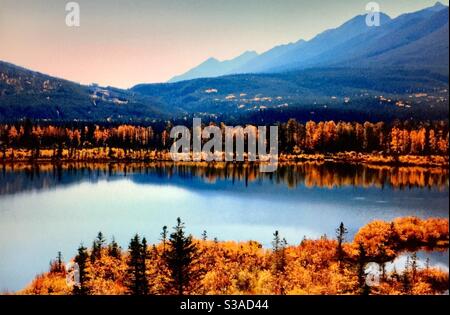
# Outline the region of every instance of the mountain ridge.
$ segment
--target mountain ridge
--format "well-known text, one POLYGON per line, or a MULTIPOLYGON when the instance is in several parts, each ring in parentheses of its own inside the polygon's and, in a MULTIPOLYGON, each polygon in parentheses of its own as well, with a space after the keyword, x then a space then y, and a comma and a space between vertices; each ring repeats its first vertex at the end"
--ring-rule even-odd
POLYGON ((213 57, 209 58, 197 66, 182 74, 174 77, 170 79, 167 83, 172 83, 203 77, 203 78, 212 77, 228 74, 232 74, 235 69, 246 63, 250 60, 258 56, 258 54, 254 51, 247 51, 232 59, 228 60, 220 61, 213 57))
MULTIPOLYGON (((369 50, 373 56, 392 50, 397 59, 399 58, 395 50, 402 46, 408 46, 412 41, 422 39, 416 35, 426 30, 432 33, 437 30, 433 25, 433 16, 444 15, 443 20, 448 20, 448 7, 439 2, 433 6, 414 12, 403 14, 393 19, 381 12, 380 19, 381 25, 377 27, 368 27, 365 22, 366 14, 357 15, 336 28, 326 30, 308 41, 300 40, 296 42, 276 46, 263 53, 252 58, 242 66, 226 72, 217 69, 216 76, 247 73, 265 73, 289 71, 318 67, 329 67, 350 66, 352 62, 367 66, 368 62, 361 62, 369 50), (429 26, 421 29, 413 26, 417 23, 421 24, 428 19, 429 26), (377 47, 381 44, 385 48, 383 52, 377 47), (407 28, 409 33, 402 29, 407 28)), ((430 67, 435 67, 440 63, 448 68, 448 62, 443 58, 431 60, 436 64, 430 67)), ((390 64, 400 64, 399 60, 395 60, 390 64)), ((416 63, 427 58, 416 58, 416 63)), ((202 78, 200 74, 191 78, 202 78)), ((435 44, 441 40, 445 38, 436 39, 435 44)), ((422 66, 428 66, 424 61, 422 66)), ((419 48, 416 53, 421 53, 419 48)), ((206 77, 215 77, 209 75, 206 77)), ((445 71, 445 67, 441 71, 445 71)), ((448 42, 448 35, 446 41, 448 42)))

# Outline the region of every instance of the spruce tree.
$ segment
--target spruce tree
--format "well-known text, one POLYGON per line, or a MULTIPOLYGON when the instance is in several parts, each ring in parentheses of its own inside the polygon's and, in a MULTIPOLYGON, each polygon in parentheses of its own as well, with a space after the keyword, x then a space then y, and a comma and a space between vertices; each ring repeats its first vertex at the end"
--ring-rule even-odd
POLYGON ((51 261, 50 264, 50 272, 53 273, 64 273, 65 271, 65 267, 63 263, 62 257, 62 253, 59 251, 58 251, 56 259, 51 261))
POLYGON ((273 260, 273 269, 275 273, 283 272, 285 271, 286 263, 286 255, 285 250, 287 243, 285 239, 281 239, 281 238, 278 231, 275 231, 274 235, 273 233, 274 238, 272 242, 272 250, 274 259, 273 260))
POLYGON ((64 268, 63 265, 62 255, 61 251, 58 251, 57 260, 57 265, 60 272, 62 272, 64 268))
POLYGON ((121 257, 121 251, 119 246, 115 240, 114 236, 111 242, 108 247, 108 254, 110 257, 117 258, 117 259, 121 257))
POLYGON ((206 241, 207 239, 207 232, 205 229, 202 233, 201 237, 202 241, 206 241))
POLYGON ((203 271, 196 266, 199 256, 199 251, 191 235, 186 236, 184 229, 184 223, 182 223, 180 218, 177 219, 177 224, 174 228, 174 232, 170 234, 168 247, 164 257, 170 273, 170 279, 167 284, 168 290, 180 295, 188 293, 192 290, 192 281, 199 281, 203 273, 203 271))
POLYGON ((410 269, 410 257, 408 256, 406 260, 405 267, 402 276, 402 280, 403 292, 407 294, 410 294, 411 292, 411 288, 410 269))
POLYGON ((140 238, 137 233, 134 238, 130 241, 129 248, 129 257, 127 263, 127 280, 126 285, 130 294, 135 295, 145 295, 149 293, 149 288, 148 281, 146 275, 147 244, 145 238, 141 242, 140 238))
POLYGON ((102 232, 99 232, 96 238, 93 243, 92 248, 92 252, 90 257, 91 259, 92 264, 93 263, 97 260, 101 258, 102 250, 104 247, 106 241, 104 237, 102 232))
POLYGON ((284 275, 287 263, 286 260, 286 250, 287 242, 285 238, 281 239, 278 231, 275 231, 274 235, 273 233, 274 238, 272 242, 272 253, 273 257, 272 266, 272 273, 275 278, 276 284, 275 292, 278 294, 285 294, 285 291, 283 283, 284 275))
POLYGON ((345 237, 348 232, 348 231, 345 227, 343 222, 342 221, 338 229, 336 229, 337 243, 338 241, 336 252, 337 259, 339 263, 339 265, 342 269, 342 263, 344 259, 344 255, 343 244, 345 241, 345 237))
POLYGON ((411 256, 411 288, 412 290, 414 286, 417 279, 418 263, 417 253, 415 251, 411 256))
POLYGON ((370 287, 367 285, 366 280, 366 275, 365 268, 367 261, 367 257, 366 250, 363 244, 361 243, 359 244, 358 265, 358 280, 360 293, 363 295, 366 295, 370 293, 370 287))
POLYGON ((89 293, 89 289, 86 285, 87 279, 88 281, 88 276, 86 268, 88 262, 89 256, 87 249, 82 244, 78 249, 78 253, 74 260, 74 261, 78 266, 78 283, 76 283, 73 289, 73 294, 78 295, 86 295, 89 293))
POLYGON ((384 282, 386 279, 386 262, 389 261, 389 257, 390 258, 387 253, 386 250, 385 246, 382 244, 378 246, 379 258, 380 264, 381 278, 384 282))
POLYGON ((165 254, 167 239, 168 234, 168 230, 167 226, 163 226, 163 227, 162 231, 160 235, 161 235, 161 239, 163 246, 163 254, 165 254))

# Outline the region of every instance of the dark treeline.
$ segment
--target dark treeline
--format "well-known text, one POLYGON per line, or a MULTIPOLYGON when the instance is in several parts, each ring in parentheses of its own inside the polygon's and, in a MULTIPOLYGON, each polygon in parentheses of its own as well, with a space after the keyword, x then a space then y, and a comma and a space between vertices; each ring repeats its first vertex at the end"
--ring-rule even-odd
MULTIPOLYGON (((285 123, 279 124, 279 148, 282 153, 328 153, 350 151, 371 153, 378 152, 394 155, 398 154, 429 155, 448 155, 448 148, 449 134, 448 121, 422 122, 414 122, 408 121, 389 124, 381 122, 376 123, 336 122, 332 121, 299 123, 295 119, 291 119, 285 123)), ((37 157, 40 149, 49 148, 56 150, 101 147, 105 148, 140 149, 165 151, 169 149, 174 141, 170 137, 170 131, 174 124, 170 122, 144 126, 124 125, 98 125, 94 124, 78 125, 38 125, 28 120, 12 124, 0 125, 0 146, 4 153, 7 148, 23 148, 36 150, 37 157)), ((221 123, 217 124, 224 132, 225 124, 221 123)))

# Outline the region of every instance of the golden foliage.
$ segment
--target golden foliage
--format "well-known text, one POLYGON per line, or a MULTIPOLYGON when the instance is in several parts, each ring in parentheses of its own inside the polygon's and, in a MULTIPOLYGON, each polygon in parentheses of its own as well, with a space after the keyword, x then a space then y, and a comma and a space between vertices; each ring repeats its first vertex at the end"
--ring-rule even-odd
MULTIPOLYGON (((201 255, 196 267, 205 271, 204 275, 188 293, 195 294, 361 294, 361 285, 358 270, 359 266, 374 262, 381 267, 406 252, 415 252, 423 249, 430 250, 447 250, 449 245, 448 220, 439 218, 421 219, 413 217, 397 218, 394 222, 374 221, 361 228, 354 237, 353 241, 343 244, 344 257, 342 262, 337 260, 337 241, 325 237, 315 240, 305 239, 298 245, 285 247, 284 255, 285 261, 281 271, 273 268, 274 260, 279 259, 279 253, 263 248, 260 244, 254 241, 243 242, 199 240, 194 240, 201 255), (365 258, 361 261, 361 246, 366 250, 365 258)), ((419 268, 417 264, 409 264, 401 275, 394 270, 384 273, 379 284, 370 288, 371 294, 440 294, 448 290, 448 273, 433 267, 419 268)), ((120 258, 112 258, 104 248, 101 257, 93 263, 88 262, 86 270, 88 275, 87 286, 91 294, 125 294, 126 267, 127 253, 123 253, 120 258)), ((146 274, 149 281, 151 294, 171 294, 167 290, 165 284, 170 276, 164 261, 164 252, 168 244, 162 243, 148 247, 146 274)), ((25 289, 18 294, 71 294, 71 288, 65 283, 65 272, 50 272, 39 276, 25 289)))

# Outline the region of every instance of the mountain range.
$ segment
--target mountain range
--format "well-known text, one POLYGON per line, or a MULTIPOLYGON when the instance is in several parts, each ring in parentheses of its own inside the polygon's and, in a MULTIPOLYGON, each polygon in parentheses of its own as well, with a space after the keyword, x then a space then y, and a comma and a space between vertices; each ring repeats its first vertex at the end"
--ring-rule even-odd
POLYGON ((328 30, 318 35, 309 41, 300 40, 294 43, 275 47, 260 55, 254 53, 245 55, 250 59, 242 65, 242 56, 228 61, 220 62, 215 59, 210 59, 182 75, 171 78, 170 83, 189 79, 205 77, 214 77, 222 75, 252 73, 270 73, 318 67, 331 67, 346 66, 357 67, 399 65, 407 67, 433 67, 444 72, 448 69, 448 8, 438 2, 432 7, 413 13, 404 14, 394 19, 380 12, 380 26, 369 27, 366 23, 366 15, 358 15, 337 28, 328 30))
POLYGON ((170 83, 148 84, 139 84, 129 89, 82 85, 36 72, 5 62, 0 61, 0 121, 9 121, 27 118, 52 121, 83 121, 144 122, 186 117, 194 115, 240 121, 252 119, 265 122, 292 116, 303 120, 314 119, 378 120, 383 119, 409 118, 444 119, 448 114, 449 52, 448 7, 437 2, 435 6, 411 13, 401 15, 394 19, 384 14, 380 15, 381 25, 377 27, 367 27, 364 14, 357 16, 337 28, 325 31, 309 41, 300 40, 294 43, 277 46, 262 54, 250 51, 244 53, 232 60, 222 61, 212 58, 184 74, 173 78, 170 83))

